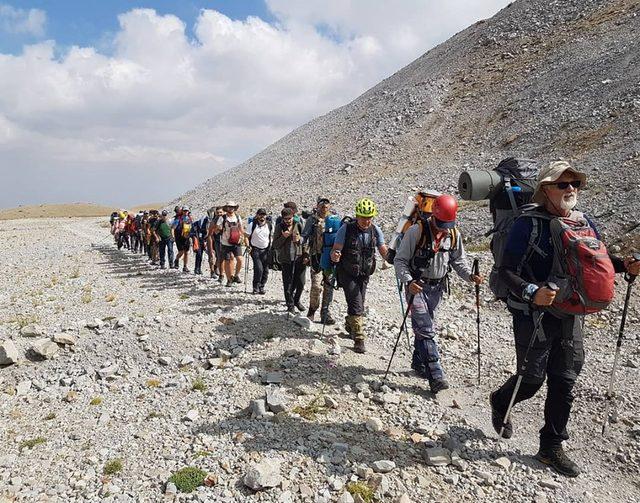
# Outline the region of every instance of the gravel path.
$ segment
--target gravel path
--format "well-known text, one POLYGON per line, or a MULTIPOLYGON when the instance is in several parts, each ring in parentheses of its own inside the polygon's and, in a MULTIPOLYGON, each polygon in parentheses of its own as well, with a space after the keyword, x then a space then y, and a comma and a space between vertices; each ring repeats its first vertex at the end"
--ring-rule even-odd
MULTIPOLYGON (((500 305, 489 302, 488 290, 483 292, 483 361, 481 386, 476 386, 475 319, 472 287, 456 281, 440 312, 442 357, 453 388, 434 398, 408 368, 410 354, 404 336, 387 386, 381 383, 401 317, 391 268, 377 272, 370 285, 367 355, 352 353, 350 341, 340 337, 340 328, 328 327, 323 338, 320 325, 300 326, 285 316, 279 275, 271 275, 266 297, 243 294, 243 285, 227 289, 208 279, 150 267, 142 257, 114 249, 104 222, 96 218, 0 221, 2 260, 0 264, 0 342, 5 349, 13 343, 18 362, 0 369, 0 501, 353 501, 345 487, 371 487, 380 501, 634 501, 640 500, 640 343, 638 294, 634 292, 616 387, 620 392, 617 419, 604 439, 600 434, 606 385, 611 368, 624 284, 618 285, 619 298, 610 311, 587 321, 587 362, 577 386, 568 449, 585 471, 575 481, 562 478, 532 459, 541 422, 542 395, 515 409, 515 437, 498 444, 489 422, 488 393, 514 369, 508 316, 500 305), (186 466, 201 468, 209 483, 190 493, 175 493, 170 476, 186 466), (32 352, 34 345, 47 359, 32 352)), ((342 292, 337 292, 336 315, 345 315, 342 292)))

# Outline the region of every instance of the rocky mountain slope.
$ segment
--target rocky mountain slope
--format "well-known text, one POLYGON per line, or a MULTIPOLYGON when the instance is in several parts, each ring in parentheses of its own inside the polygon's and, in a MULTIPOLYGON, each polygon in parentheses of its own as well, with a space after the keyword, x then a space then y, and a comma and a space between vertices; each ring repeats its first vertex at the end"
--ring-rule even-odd
MULTIPOLYGON (((640 190, 637 175, 640 165, 640 30, 640 2, 636 0, 518 0, 488 20, 478 22, 432 50, 347 105, 305 124, 237 167, 216 176, 178 199, 201 211, 230 197, 240 202, 245 212, 262 205, 278 211, 282 202, 291 199, 310 207, 319 193, 335 198, 341 210, 351 210, 354 199, 370 194, 381 204, 383 221, 389 230, 405 197, 417 186, 455 191, 461 169, 491 169, 502 158, 513 155, 548 160, 556 158, 570 158, 591 177, 591 188, 585 192, 582 204, 616 238, 637 227, 640 190)), ((486 227, 466 224, 467 231, 478 234, 486 227)), ((477 216, 485 223, 487 213, 483 209, 477 216)), ((477 221, 470 210, 471 223, 477 221)))

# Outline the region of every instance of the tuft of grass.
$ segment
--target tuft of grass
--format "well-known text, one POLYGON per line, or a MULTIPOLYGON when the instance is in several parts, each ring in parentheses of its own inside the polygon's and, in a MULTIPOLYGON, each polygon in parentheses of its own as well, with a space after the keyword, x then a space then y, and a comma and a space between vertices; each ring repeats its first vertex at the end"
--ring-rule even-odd
POLYGON ((355 498, 356 495, 360 497, 365 503, 372 503, 374 500, 374 496, 375 492, 369 485, 364 482, 359 481, 357 482, 349 482, 346 486, 346 490, 355 498))
POLYGON ((91 285, 86 285, 83 289, 83 294, 82 292, 81 299, 82 303, 86 304, 91 303, 93 299, 92 294, 92 289, 91 285))
POLYGON ((196 451, 194 455, 197 457, 207 457, 211 455, 212 453, 208 451, 204 450, 196 451))
POLYGON ((159 387, 161 383, 159 379, 148 379, 145 384, 146 384, 146 386, 150 388, 154 388, 159 387))
POLYGON ((185 300, 189 298, 189 295, 185 293, 181 293, 179 296, 180 301, 181 300, 185 300))
POLYGON ((20 330, 26 326, 31 324, 35 324, 38 322, 38 318, 36 315, 32 315, 18 314, 12 321, 16 323, 20 330))
POLYGON ((105 298, 106 302, 111 303, 109 302, 114 302, 116 299, 117 298, 115 294, 108 294, 105 298))
POLYGON ((48 414, 44 417, 44 420, 48 420, 46 421, 52 420, 56 418, 56 414, 52 412, 48 414))
POLYGON ((26 440, 20 443, 19 448, 20 452, 21 451, 26 448, 32 449, 33 448, 38 445, 42 444, 46 442, 46 438, 42 437, 37 437, 32 439, 26 440))
POLYGON ((69 277, 72 279, 75 279, 80 277, 80 267, 78 266, 76 266, 72 271, 69 277))
POLYGON ((162 418, 163 416, 160 412, 154 411, 152 411, 147 415, 146 420, 149 420, 157 418, 162 418))
POLYGON ((202 378, 198 378, 193 381, 192 386, 192 390, 195 391, 205 392, 207 388, 207 386, 205 382, 202 378))
POLYGON ((478 241, 471 243, 465 244, 465 251, 473 253, 484 252, 490 251, 490 241, 478 241))
POLYGON ((108 461, 104 466, 103 471, 103 475, 113 475, 121 471, 123 467, 123 463, 120 458, 116 458, 108 461))
POLYGON ((90 401, 90 405, 95 406, 99 405, 101 404, 103 400, 102 398, 98 396, 99 397, 95 397, 90 401))
POLYGON ((322 395, 317 395, 319 396, 314 397, 308 405, 304 406, 297 406, 292 409, 292 412, 295 413, 308 420, 315 420, 318 414, 323 414, 327 412, 328 408, 324 404, 324 400, 322 395))
POLYGON ((172 482, 180 492, 186 493, 190 493, 203 484, 207 474, 201 469, 194 467, 185 467, 176 472, 169 478, 169 482, 172 482))

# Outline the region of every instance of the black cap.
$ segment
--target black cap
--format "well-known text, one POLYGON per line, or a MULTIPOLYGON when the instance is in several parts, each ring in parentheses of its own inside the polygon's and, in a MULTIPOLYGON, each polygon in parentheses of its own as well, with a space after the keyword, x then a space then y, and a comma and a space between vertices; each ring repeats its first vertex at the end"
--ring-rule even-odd
POLYGON ((168 215, 168 214, 167 210, 162 210, 161 214, 164 216, 168 215))
POLYGON ((266 215, 267 213, 266 209, 262 208, 259 208, 256 212, 257 215, 266 215))
POLYGON ((330 200, 328 198, 324 197, 318 197, 317 202, 317 204, 331 204, 330 200))

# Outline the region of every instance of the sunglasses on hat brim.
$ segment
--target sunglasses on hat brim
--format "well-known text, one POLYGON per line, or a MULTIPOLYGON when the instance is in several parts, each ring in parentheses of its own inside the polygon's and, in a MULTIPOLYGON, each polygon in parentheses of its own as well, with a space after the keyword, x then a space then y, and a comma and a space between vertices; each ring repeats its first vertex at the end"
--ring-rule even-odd
POLYGON ((544 186, 556 186, 559 190, 564 190, 571 186, 576 189, 581 187, 583 181, 579 180, 574 180, 572 181, 555 182, 549 183, 545 183, 544 186))

